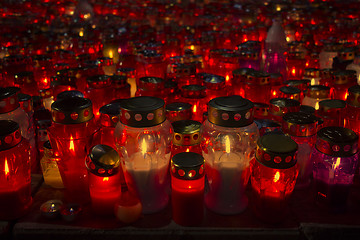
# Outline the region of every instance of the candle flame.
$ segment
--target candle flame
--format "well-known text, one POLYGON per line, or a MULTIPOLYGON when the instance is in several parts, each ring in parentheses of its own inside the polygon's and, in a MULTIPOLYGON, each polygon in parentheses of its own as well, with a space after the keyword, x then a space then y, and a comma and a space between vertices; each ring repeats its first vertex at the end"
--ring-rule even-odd
POLYGON ((276 91, 274 90, 272 94, 274 96, 276 96, 276 91))
POLYGON ((336 162, 334 166, 332 167, 335 169, 339 167, 341 160, 341 159, 339 156, 336 160, 336 162))
POLYGON ((190 48, 192 50, 196 49, 195 48, 194 45, 191 45, 190 48))
POLYGON ((348 96, 348 92, 346 92, 344 98, 344 100, 346 100, 348 96))
POLYGON ((144 156, 147 152, 147 146, 145 138, 142 139, 141 148, 141 152, 144 156))
POLYGON ((109 181, 109 177, 104 177, 103 179, 104 183, 105 181, 109 181))
POLYGON ((311 81, 310 85, 315 85, 315 78, 312 78, 311 81))
POLYGON ((315 110, 319 110, 319 102, 316 102, 315 106, 315 110))
POLYGON ((80 29, 79 36, 82 37, 83 37, 84 34, 82 29, 81 31, 80 29))
POLYGON ((118 48, 118 52, 119 54, 123 51, 122 50, 121 48, 118 48))
POLYGON ((111 49, 109 52, 109 58, 113 58, 113 53, 111 49))
POLYGON ((229 136, 225 136, 225 149, 226 153, 230 153, 230 137, 229 136))
POLYGON ((277 171, 274 177, 273 181, 275 182, 279 181, 280 177, 280 173, 281 172, 277 171))
POLYGON ((70 141, 69 150, 73 151, 74 153, 75 150, 73 138, 74 137, 70 136, 70 141))
POLYGON ((9 172, 9 168, 8 163, 6 158, 5 161, 5 166, 4 170, 5 172, 5 176, 8 176, 10 171, 9 172))
POLYGON ((195 104, 193 107, 193 113, 196 113, 197 109, 195 104))
POLYGON ((186 152, 189 152, 190 151, 188 147, 186 150, 186 152))
POLYGON ((48 81, 46 77, 43 79, 43 83, 46 84, 48 83, 48 81))
POLYGON ((228 82, 230 78, 229 75, 226 75, 226 82, 228 82))
POLYGON ((292 70, 292 74, 295 75, 296 73, 296 69, 294 67, 292 70))

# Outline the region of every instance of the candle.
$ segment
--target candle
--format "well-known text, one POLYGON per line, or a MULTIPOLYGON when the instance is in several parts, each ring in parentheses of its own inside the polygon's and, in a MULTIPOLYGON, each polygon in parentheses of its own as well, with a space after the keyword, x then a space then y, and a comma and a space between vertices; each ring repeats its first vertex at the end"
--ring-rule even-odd
POLYGON ((177 224, 185 226, 196 226, 201 224, 203 218, 204 200, 204 158, 199 154, 192 152, 182 152, 173 156, 171 164, 172 194, 171 192, 172 202, 172 215, 173 219, 177 224))
POLYGON ((141 203, 137 197, 132 194, 128 191, 127 191, 123 193, 118 201, 115 205, 115 215, 121 222, 126 223, 132 223, 139 219, 141 215, 142 211, 142 207, 141 203))
POLYGON ((180 121, 176 121, 172 123, 172 124, 174 131, 174 137, 172 143, 172 149, 171 151, 173 156, 178 153, 185 152, 193 152, 201 154, 201 149, 200 145, 201 139, 200 131, 201 123, 196 121, 190 120, 182 120, 180 121))
POLYGON ((82 211, 82 209, 80 205, 78 204, 66 204, 68 205, 63 205, 63 206, 60 211, 60 213, 62 217, 63 220, 67 222, 72 222, 76 220, 82 211))
POLYGON ((60 200, 49 200, 41 205, 40 207, 41 215, 48 219, 54 219, 59 217, 61 208, 63 206, 63 202, 60 200))

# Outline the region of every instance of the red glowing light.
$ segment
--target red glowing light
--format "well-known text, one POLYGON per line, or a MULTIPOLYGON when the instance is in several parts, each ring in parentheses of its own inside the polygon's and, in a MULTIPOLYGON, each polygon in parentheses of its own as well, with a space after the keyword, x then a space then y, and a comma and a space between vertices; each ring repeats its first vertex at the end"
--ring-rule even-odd
POLYGON ((5 161, 5 168, 4 169, 5 173, 5 177, 7 177, 8 176, 10 171, 9 168, 8 163, 6 158, 5 161))

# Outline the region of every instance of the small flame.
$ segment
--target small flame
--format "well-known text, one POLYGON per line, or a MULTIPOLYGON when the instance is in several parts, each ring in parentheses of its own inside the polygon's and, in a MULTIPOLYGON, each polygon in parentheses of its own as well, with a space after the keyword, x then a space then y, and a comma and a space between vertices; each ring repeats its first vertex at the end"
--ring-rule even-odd
POLYGON ((43 79, 43 83, 46 84, 48 83, 48 79, 46 77, 43 79))
POLYGON ((118 52, 119 54, 123 51, 122 50, 121 48, 118 48, 118 52))
POLYGON ((346 100, 348 96, 348 92, 346 92, 344 98, 344 100, 346 100))
POLYGON ((341 159, 339 156, 336 160, 336 162, 334 166, 332 167, 335 169, 339 167, 341 160, 341 159))
POLYGON ((104 183, 105 181, 109 181, 109 177, 104 177, 103 179, 104 183))
POLYGON ((276 91, 274 90, 272 94, 274 96, 276 96, 276 91))
POLYGON ((147 146, 145 138, 143 138, 141 145, 141 152, 144 156, 147 152, 147 146))
POLYGON ((79 35, 81 38, 82 36, 83 38, 84 34, 83 30, 80 30, 79 35))
POLYGON ((226 82, 228 82, 230 78, 229 75, 226 75, 226 82))
POLYGON ((278 180, 279 182, 280 177, 280 173, 281 172, 277 171, 274 177, 273 181, 276 183, 278 180))
POLYGON ((190 48, 192 50, 196 49, 195 48, 194 45, 191 45, 190 48))
POLYGON ((230 137, 229 136, 225 136, 225 149, 226 153, 230 153, 230 137))
POLYGON ((193 108, 193 113, 196 113, 197 109, 196 105, 194 105, 193 108))
POLYGON ((315 85, 315 78, 312 78, 311 81, 310 85, 315 85))
POLYGON ((316 102, 315 106, 315 110, 319 110, 319 102, 316 102))
POLYGON ((306 62, 306 67, 310 66, 309 65, 309 62, 306 62))
POLYGON ((5 166, 4 170, 5 172, 5 176, 8 176, 10 171, 9 172, 9 168, 8 163, 6 158, 5 161, 5 166))
POLYGON ((75 150, 73 138, 74 137, 70 136, 70 141, 69 150, 73 151, 74 153, 75 150))
POLYGON ((291 38, 290 40, 290 37, 287 36, 286 39, 287 42, 290 42, 291 38))
POLYGON ((113 58, 113 53, 111 49, 109 52, 109 58, 113 58))
POLYGON ((188 148, 187 147, 186 152, 189 152, 191 150, 188 148))
POLYGON ((296 69, 294 68, 293 67, 292 71, 293 77, 296 73, 296 69))

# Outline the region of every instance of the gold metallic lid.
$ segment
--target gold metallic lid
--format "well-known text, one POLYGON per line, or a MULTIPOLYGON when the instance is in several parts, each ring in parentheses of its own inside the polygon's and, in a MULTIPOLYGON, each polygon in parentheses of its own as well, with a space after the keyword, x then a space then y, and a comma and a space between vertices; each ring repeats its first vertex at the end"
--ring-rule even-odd
POLYGON ((20 88, 14 87, 8 87, 4 88, 0 87, 0 114, 10 112, 16 109, 21 105, 19 105, 19 101, 17 95, 17 94, 20 90, 20 88))
POLYGON ((182 102, 172 102, 174 103, 167 104, 165 108, 166 108, 166 116, 168 120, 172 122, 176 121, 185 120, 190 120, 192 117, 192 105, 188 103, 182 102))
POLYGON ((306 97, 307 96, 311 98, 317 99, 321 99, 330 98, 330 87, 325 86, 321 85, 310 85, 306 93, 306 97))
POLYGON ((295 87, 287 86, 283 86, 285 87, 281 87, 279 90, 282 94, 283 95, 287 98, 291 98, 292 99, 300 101, 298 100, 300 100, 300 96, 301 90, 295 87))
POLYGON ((93 147, 92 147, 88 156, 87 156, 85 164, 89 172, 101 177, 107 177, 112 176, 119 172, 120 157, 119 156, 116 150, 111 147, 107 145, 100 144, 93 147))
POLYGON ((259 71, 250 71, 247 75, 247 77, 245 81, 248 84, 262 85, 266 85, 270 84, 270 75, 267 73, 259 71))
POLYGON ((25 72, 20 72, 15 74, 14 76, 15 80, 14 79, 15 84, 20 84, 18 85, 27 84, 32 84, 30 83, 36 84, 34 77, 34 76, 33 72, 29 71, 23 71, 25 72))
POLYGON ((348 96, 346 100, 347 103, 352 106, 356 107, 360 107, 360 85, 354 85, 348 89, 348 96))
POLYGON ((264 103, 254 102, 254 112, 255 118, 264 118, 268 116, 270 107, 269 105, 264 103))
POLYGON ((287 169, 293 167, 297 162, 296 158, 296 154, 298 149, 298 144, 293 140, 289 137, 282 134, 270 133, 261 137, 260 137, 257 143, 257 147, 255 156, 257 161, 267 167, 277 169, 287 169))
POLYGON ((314 68, 305 68, 304 73, 304 78, 319 78, 320 76, 320 69, 314 68))
POLYGON ((163 90, 165 87, 165 80, 162 78, 156 77, 152 77, 148 76, 150 77, 141 77, 139 80, 139 85, 138 87, 144 90, 149 91, 156 91, 163 90))
POLYGON ((174 63, 173 63, 171 66, 171 73, 174 73, 176 78, 186 77, 191 76, 196 74, 196 66, 193 64, 174 63))
POLYGON ((236 69, 232 71, 234 79, 235 78, 237 78, 242 79, 240 78, 245 77, 246 79, 246 77, 250 72, 255 71, 257 71, 251 68, 238 68, 240 69, 236 69))
POLYGON ((119 121, 120 108, 120 104, 121 100, 120 101, 114 102, 111 103, 103 106, 99 109, 100 115, 100 122, 102 126, 108 126, 115 127, 116 125, 119 121))
POLYGON ((331 126, 333 127, 325 127, 321 129, 317 132, 317 140, 315 146, 317 150, 325 154, 337 157, 350 157, 358 152, 358 142, 359 136, 353 131, 347 128, 339 127, 331 126))
POLYGON ((282 130, 283 128, 284 133, 288 134, 292 136, 299 136, 304 137, 311 136, 316 134, 317 128, 318 119, 316 116, 302 112, 290 112, 283 115, 282 130))
POLYGON ((87 82, 90 88, 92 88, 97 89, 106 87, 111 85, 111 81, 110 76, 106 75, 94 75, 96 76, 91 76, 87 78, 87 82))
POLYGON ((310 80, 306 79, 303 79, 299 80, 289 80, 285 82, 286 85, 291 87, 295 87, 301 90, 306 90, 309 86, 311 82, 310 80))
POLYGON ((238 128, 250 125, 253 121, 254 113, 254 108, 253 110, 254 104, 250 100, 243 98, 240 96, 234 95, 232 96, 222 97, 218 97, 211 100, 208 105, 208 120, 212 123, 219 126, 234 128, 238 128))
POLYGON ((197 121, 191 120, 179 120, 181 121, 176 121, 172 123, 172 124, 174 131, 173 144, 180 146, 190 146, 200 144, 201 141, 200 132, 201 123, 197 121))
POLYGON ((181 91, 181 93, 182 97, 187 98, 196 99, 205 98, 206 96, 206 88, 205 86, 193 84, 194 85, 188 85, 182 86, 181 91))
POLYGON ((270 113, 277 116, 282 116, 286 113, 291 112, 298 112, 300 108, 300 102, 296 100, 292 99, 284 98, 274 98, 270 100, 270 113))
POLYGON ((320 74, 322 79, 325 79, 332 78, 333 74, 333 69, 326 68, 328 69, 321 69, 320 72, 321 70, 320 74))
POLYGON ((333 73, 334 84, 340 85, 345 84, 351 83, 352 81, 355 85, 357 83, 356 76, 356 71, 352 70, 343 70, 341 71, 337 71, 333 73))
POLYGON ((200 154, 192 152, 183 152, 177 154, 172 157, 171 164, 171 173, 173 177, 184 180, 196 180, 201 178, 205 175, 204 164, 204 159, 200 154))
POLYGON ((211 75, 205 76, 203 81, 207 89, 213 90, 217 90, 224 89, 225 87, 225 78, 221 76, 212 74, 211 75))
POLYGON ((255 50, 242 50, 244 51, 240 51, 239 54, 241 59, 245 59, 258 60, 259 58, 259 51, 255 50))
POLYGON ((162 123, 166 120, 166 117, 164 105, 164 100, 154 97, 144 96, 139 97, 135 97, 127 99, 123 99, 120 103, 120 122, 131 127, 141 128, 145 127, 149 127, 158 125, 162 123))
POLYGON ((92 119, 93 117, 92 103, 90 99, 77 97, 73 97, 71 98, 66 98, 57 100, 51 104, 51 109, 52 119, 55 123, 66 124, 77 124, 86 122, 92 119))
POLYGON ((339 119, 342 117, 341 110, 346 108, 346 102, 342 100, 336 99, 330 99, 328 100, 323 100, 319 102, 319 106, 318 115, 323 118, 326 118, 339 119))
POLYGON ((0 151, 8 150, 9 149, 14 147, 21 142, 22 138, 19 127, 19 124, 13 121, 7 120, 0 120, 0 151))

